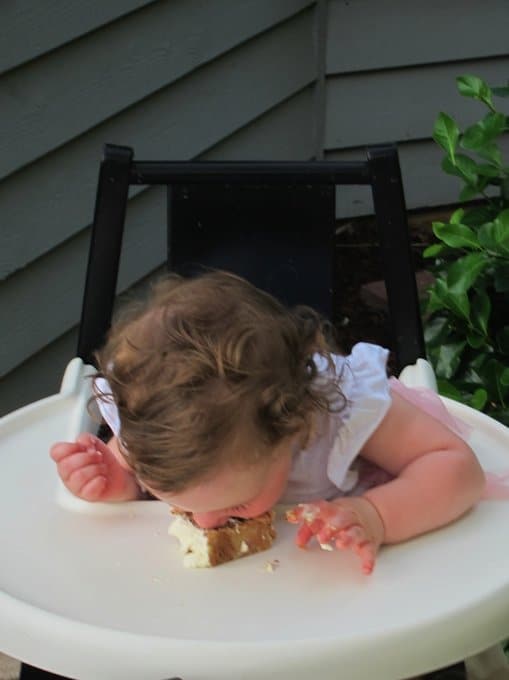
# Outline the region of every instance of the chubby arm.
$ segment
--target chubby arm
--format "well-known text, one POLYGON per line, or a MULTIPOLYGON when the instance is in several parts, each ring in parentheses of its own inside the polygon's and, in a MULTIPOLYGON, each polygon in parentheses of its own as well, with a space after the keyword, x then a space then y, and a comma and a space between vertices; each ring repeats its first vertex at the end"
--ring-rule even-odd
POLYGON ((367 491, 362 495, 376 508, 384 526, 383 543, 396 543, 442 526, 460 517, 480 499, 485 483, 484 474, 472 450, 466 443, 438 421, 393 392, 391 408, 382 422, 360 452, 362 456, 395 476, 392 481, 367 491))
POLYGON ((484 474, 471 448, 442 424, 413 405, 396 393, 392 393, 392 405, 382 422, 364 446, 361 455, 393 475, 394 479, 369 490, 359 497, 343 497, 331 502, 323 501, 301 505, 287 513, 288 520, 300 525, 296 538, 297 545, 303 547, 314 537, 324 546, 351 549, 359 555, 364 573, 372 573, 378 548, 383 544, 397 543, 442 526, 460 517, 480 499, 485 483, 484 474))

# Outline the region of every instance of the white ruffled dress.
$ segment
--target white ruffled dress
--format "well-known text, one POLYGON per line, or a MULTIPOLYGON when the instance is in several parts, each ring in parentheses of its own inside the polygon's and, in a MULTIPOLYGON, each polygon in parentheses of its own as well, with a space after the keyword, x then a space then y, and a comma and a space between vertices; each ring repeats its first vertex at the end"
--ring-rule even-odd
POLYGON ((286 504, 322 499, 330 499, 355 491, 360 480, 356 460, 364 445, 380 424, 392 404, 386 365, 389 351, 377 345, 366 343, 357 343, 349 356, 332 355, 335 369, 332 376, 324 357, 314 356, 318 370, 324 378, 337 380, 346 402, 341 410, 326 414, 319 420, 316 433, 307 447, 295 454, 286 488, 280 502, 286 504))

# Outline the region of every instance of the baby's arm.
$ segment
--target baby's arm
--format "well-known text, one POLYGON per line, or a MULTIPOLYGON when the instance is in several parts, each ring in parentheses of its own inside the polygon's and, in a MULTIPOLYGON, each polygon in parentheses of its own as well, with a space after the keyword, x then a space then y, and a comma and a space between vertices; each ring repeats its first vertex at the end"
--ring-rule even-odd
POLYGON ((123 459, 118 447, 117 439, 113 438, 106 444, 96 437, 88 433, 82 433, 75 442, 60 442, 53 445, 50 451, 51 458, 56 462, 59 475, 67 489, 76 496, 88 501, 113 502, 135 500, 142 497, 142 493, 136 479, 123 459))
POLYGON ((395 476, 392 481, 367 491, 363 496, 373 504, 381 517, 384 527, 384 543, 396 543, 442 526, 461 516, 480 499, 485 483, 484 474, 472 450, 465 442, 436 420, 393 392, 391 408, 381 424, 363 448, 361 455, 395 476))
POLYGON ((364 573, 371 573, 378 548, 383 543, 396 543, 447 524, 463 514, 480 499, 485 483, 484 474, 471 448, 442 424, 396 394, 392 393, 393 402, 385 418, 363 448, 361 455, 393 475, 393 480, 369 490, 359 497, 344 497, 331 502, 323 501, 302 505, 287 514, 289 521, 301 524, 295 541, 303 548, 314 535, 322 545, 333 543, 339 548, 353 549, 360 556, 364 573))

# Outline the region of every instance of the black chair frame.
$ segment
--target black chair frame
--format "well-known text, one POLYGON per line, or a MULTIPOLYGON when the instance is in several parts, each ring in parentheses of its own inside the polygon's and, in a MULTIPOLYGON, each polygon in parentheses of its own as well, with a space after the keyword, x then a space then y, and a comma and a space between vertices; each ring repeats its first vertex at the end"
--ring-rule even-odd
POLYGON ((277 162, 135 161, 133 150, 128 147, 105 145, 100 170, 82 310, 77 353, 85 362, 91 362, 93 351, 101 345, 109 328, 114 304, 128 195, 129 185, 165 185, 170 189, 178 185, 248 185, 252 184, 277 185, 371 185, 378 230, 383 268, 398 365, 400 369, 426 355, 415 275, 412 261, 403 188, 397 150, 394 145, 368 147, 366 161, 344 162, 329 161, 277 162))

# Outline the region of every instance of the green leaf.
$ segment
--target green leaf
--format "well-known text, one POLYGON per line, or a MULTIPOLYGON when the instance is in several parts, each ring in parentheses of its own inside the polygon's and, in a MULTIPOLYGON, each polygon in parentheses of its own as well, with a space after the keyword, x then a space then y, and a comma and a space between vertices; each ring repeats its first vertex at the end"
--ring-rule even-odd
POLYGON ((442 378, 449 379, 454 375, 460 363, 462 353, 466 345, 466 341, 454 342, 456 343, 442 344, 439 349, 438 347, 436 368, 437 375, 442 378))
POLYGON ((456 154, 455 160, 455 164, 458 170, 461 177, 469 184, 474 186, 477 182, 477 165, 474 160, 463 154, 456 154))
POLYGON ((466 293, 476 281, 479 275, 489 262, 488 258, 482 253, 472 253, 460 258, 450 265, 447 272, 447 286, 450 293, 466 293))
POLYGON ((493 220, 499 212, 485 204, 474 207, 467 211, 463 219, 463 224, 473 227, 479 227, 480 225, 493 220))
POLYGON ((474 392, 470 401, 471 407, 477 410, 482 411, 482 410, 486 404, 488 397, 487 391, 483 388, 478 388, 474 392))
POLYGON ((509 409, 504 408, 498 409, 494 409, 490 408, 485 410, 487 414, 492 418, 500 422, 504 425, 509 426, 509 409))
POLYGON ((494 287, 496 291, 502 293, 509 292, 509 263, 503 262, 498 264, 494 269, 493 276, 494 287))
POLYGON ((458 316, 465 319, 468 323, 470 320, 470 304, 469 299, 466 293, 460 293, 458 294, 450 295, 448 299, 449 305, 449 309, 453 312, 458 316))
POLYGON ((491 88, 493 94, 499 97, 509 97, 509 85, 505 87, 499 87, 491 88))
POLYGON ((423 258, 431 258, 435 257, 442 252, 448 248, 443 244, 432 244, 424 249, 422 254, 423 258))
POLYGON ((500 170, 493 165, 487 164, 477 164, 477 171, 478 175, 485 177, 492 178, 500 178, 500 170))
POLYGON ((472 324, 486 337, 488 333, 488 326, 491 310, 491 302, 489 297, 485 291, 479 291, 474 297, 472 301, 470 317, 472 324))
POLYGON ((456 80, 458 89, 461 95, 479 100, 483 102, 491 108, 493 107, 490 87, 482 79, 476 76, 465 75, 457 78, 456 80))
POLYGON ((495 226, 494 222, 488 222, 488 223, 481 225, 478 231, 478 240, 481 247, 491 251, 497 252, 498 248, 497 243, 495 237, 495 226))
POLYGON ((489 112, 482 120, 466 129, 461 138, 460 145, 464 148, 469 150, 478 151, 487 145, 493 142, 494 139, 504 132, 506 125, 506 118, 504 114, 496 112, 489 112))
POLYGON ((464 379, 469 383, 482 386, 484 385, 484 379, 482 375, 483 367, 487 359, 486 353, 482 352, 477 354, 477 355, 473 360, 469 362, 464 372, 464 379))
POLYGON ((502 371, 502 372, 500 376, 500 382, 502 386, 507 387, 509 386, 509 366, 502 371))
POLYGON ((492 222, 488 222, 480 227, 478 233, 478 239, 479 243, 482 247, 501 255, 505 257, 509 256, 509 208, 500 213, 496 219, 492 222))
POLYGON ((496 143, 490 142, 480 148, 475 152, 481 157, 493 162, 498 166, 502 166, 502 154, 496 143))
POLYGON ((470 321, 470 305, 468 297, 466 293, 451 293, 448 289, 446 282, 440 278, 436 280, 432 290, 434 294, 443 305, 457 316, 464 319, 468 322, 470 321))
POLYGON ((501 186, 501 197, 503 201, 507 204, 509 203, 509 175, 502 179, 501 186))
POLYGON ((483 126, 486 141, 488 140, 492 140, 504 132, 506 128, 506 118, 505 114, 494 111, 486 115, 481 122, 482 128, 483 126))
POLYGON ((482 376, 484 380, 484 385, 488 392, 490 401, 501 404, 505 406, 505 400, 509 387, 501 382, 501 377, 507 367, 505 366, 499 361, 491 357, 482 367, 482 376))
POLYGON ((464 148, 470 150, 475 150, 483 146, 485 140, 484 131, 480 123, 476 123, 465 130, 465 131, 461 137, 460 145, 464 148))
POLYGON ((498 244, 502 251, 509 253, 509 209, 504 209, 494 221, 494 231, 493 233, 495 241, 498 244))
POLYGON ((453 399, 457 401, 463 401, 463 396, 461 392, 449 381, 444 379, 438 379, 437 381, 438 393, 443 396, 453 399))
POLYGON ((454 160, 455 156, 455 152, 459 137, 459 129, 455 121, 445 113, 441 112, 438 116, 435 122, 433 132, 433 138, 445 151, 448 155, 448 157, 454 160))
POLYGON ((485 338, 486 337, 474 330, 467 333, 467 341, 468 345, 474 349, 478 349, 482 347, 485 341, 485 338))
POLYGON ((441 222, 433 222, 432 225, 433 231, 436 237, 448 245, 454 248, 468 247, 473 248, 479 248, 479 242, 477 236, 474 231, 465 225, 461 224, 448 224, 441 222))
POLYGON ((431 288, 430 292, 425 311, 425 313, 429 315, 434 313, 440 310, 447 309, 447 306, 443 302, 437 295, 435 291, 431 288))
POLYGON ((459 196, 460 201, 464 202, 469 201, 476 197, 482 190, 480 187, 467 184, 463 188, 460 193, 459 196))
POLYGON ((458 169, 447 155, 442 159, 441 166, 442 170, 447 174, 455 176, 462 177, 458 169))
POLYGON ((436 316, 425 324, 424 331, 424 336, 426 344, 433 345, 438 345, 443 343, 449 334, 450 331, 449 320, 446 316, 436 316))
POLYGON ((485 411, 491 418, 498 421, 504 425, 509 426, 509 409, 506 408, 498 409, 487 408, 485 411))
POLYGON ((466 212, 464 208, 459 208, 454 211, 451 216, 449 220, 450 224, 462 224, 463 222, 463 218, 466 212))
POLYGON ((504 326, 496 335, 496 340, 498 347, 501 352, 509 357, 509 326, 504 326))

